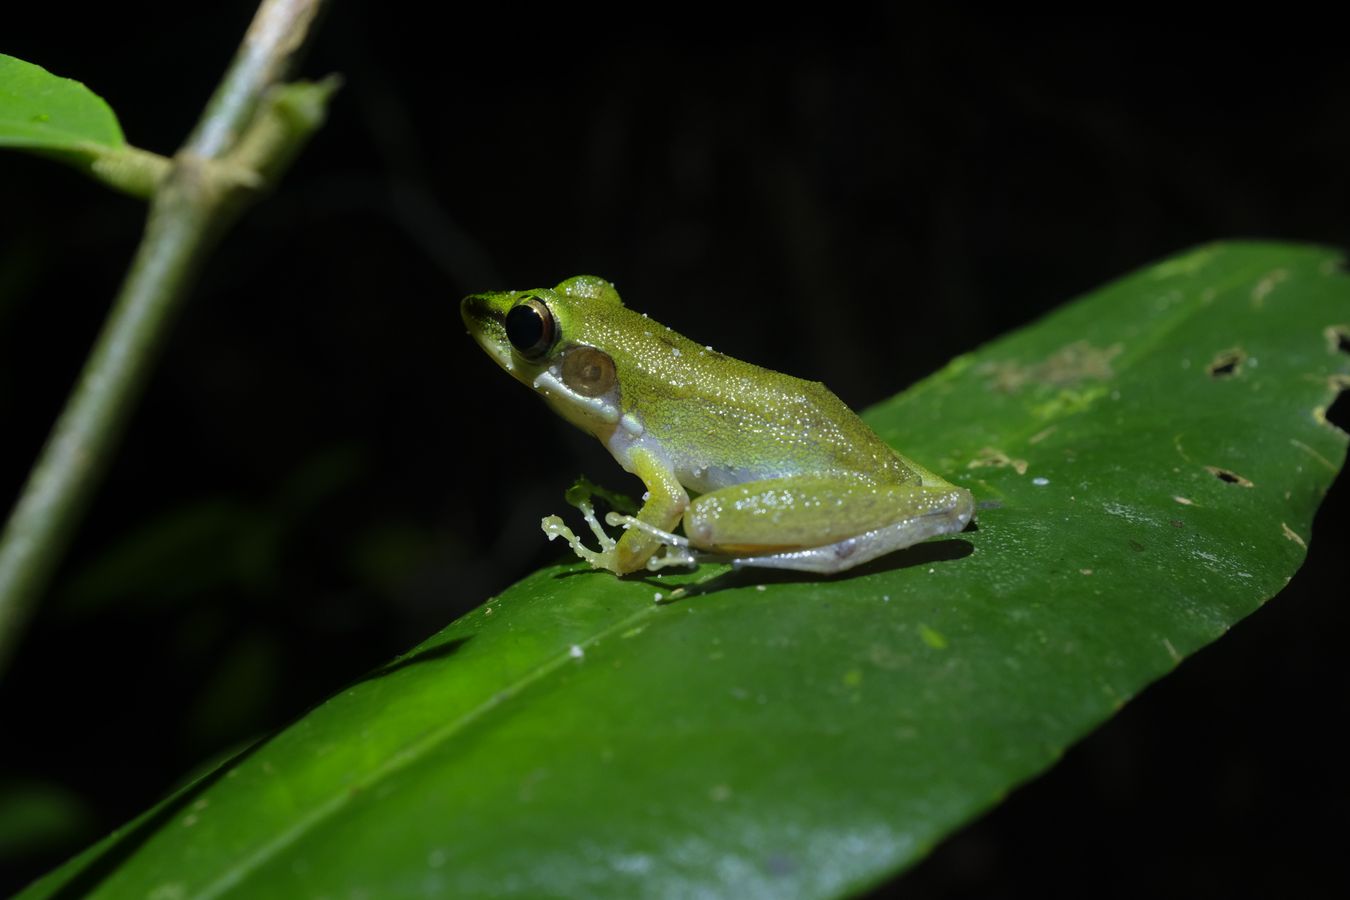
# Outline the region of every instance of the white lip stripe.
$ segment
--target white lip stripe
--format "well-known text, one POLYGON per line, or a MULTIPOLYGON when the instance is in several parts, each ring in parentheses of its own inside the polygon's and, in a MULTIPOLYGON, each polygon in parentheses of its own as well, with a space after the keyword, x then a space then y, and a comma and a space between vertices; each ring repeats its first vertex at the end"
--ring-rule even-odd
POLYGON ((578 408, 606 423, 615 424, 620 420, 619 409, 607 395, 596 397, 587 397, 579 394, 567 387, 552 369, 540 372, 531 386, 545 396, 554 395, 565 398, 568 404, 578 408))

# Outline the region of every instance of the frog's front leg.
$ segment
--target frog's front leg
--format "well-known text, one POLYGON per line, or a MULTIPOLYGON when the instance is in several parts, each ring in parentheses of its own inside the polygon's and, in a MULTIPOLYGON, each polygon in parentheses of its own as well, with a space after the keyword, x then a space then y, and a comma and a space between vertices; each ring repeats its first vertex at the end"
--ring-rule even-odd
POLYGON ((648 492, 645 502, 635 517, 623 516, 612 513, 605 520, 612 525, 624 525, 625 531, 617 541, 607 535, 595 517, 588 500, 577 504, 600 545, 600 552, 586 548, 558 516, 548 516, 541 524, 550 540, 560 536, 568 541, 574 552, 597 568, 603 568, 618 574, 625 574, 643 568, 655 552, 663 546, 679 543, 679 539, 669 533, 678 523, 689 503, 688 495, 663 460, 645 449, 634 448, 629 455, 631 470, 644 482, 648 492))
POLYGON ((735 565, 792 569, 826 574, 841 571, 934 536, 960 531, 969 522, 975 506, 970 492, 934 478, 935 483, 875 484, 859 481, 808 476, 749 482, 705 494, 692 501, 684 517, 684 530, 694 547, 732 557, 735 565))

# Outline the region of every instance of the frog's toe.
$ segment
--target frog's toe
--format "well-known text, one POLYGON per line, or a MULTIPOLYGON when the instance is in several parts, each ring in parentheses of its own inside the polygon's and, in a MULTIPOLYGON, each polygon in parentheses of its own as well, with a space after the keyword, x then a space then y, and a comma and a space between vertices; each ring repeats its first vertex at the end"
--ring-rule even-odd
POLYGON ((659 555, 655 554, 646 561, 646 568, 650 571, 656 571, 673 566, 696 567, 699 563, 698 556, 685 547, 679 547, 667 545, 664 552, 659 555))
POLYGON ((659 528, 641 520, 638 517, 611 512, 606 517, 606 523, 613 527, 621 527, 627 529, 634 528, 656 539, 662 546, 671 547, 686 548, 691 544, 687 538, 659 528))
POLYGON ((576 555, 587 562, 593 567, 614 570, 612 549, 613 541, 609 539, 610 547, 597 552, 585 546, 570 528, 566 526, 559 516, 551 515, 541 520, 541 527, 550 542, 558 537, 564 539, 576 555))

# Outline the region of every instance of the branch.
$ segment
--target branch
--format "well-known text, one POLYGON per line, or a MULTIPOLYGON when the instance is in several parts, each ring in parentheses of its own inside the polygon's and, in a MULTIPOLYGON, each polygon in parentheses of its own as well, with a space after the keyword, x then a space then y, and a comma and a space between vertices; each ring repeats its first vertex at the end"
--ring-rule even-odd
POLYGON ((7 665, 25 625, 58 564, 143 389, 171 323, 209 250, 243 209, 275 180, 322 120, 324 107, 337 83, 280 85, 324 0, 263 0, 235 57, 197 125, 154 192, 144 238, 76 386, 32 470, 0 539, 0 673, 7 665))

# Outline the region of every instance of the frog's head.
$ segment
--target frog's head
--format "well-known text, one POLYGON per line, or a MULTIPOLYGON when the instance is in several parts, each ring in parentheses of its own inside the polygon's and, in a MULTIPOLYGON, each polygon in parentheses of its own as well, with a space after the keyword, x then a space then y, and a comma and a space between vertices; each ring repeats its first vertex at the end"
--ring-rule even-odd
POLYGON ((460 311, 471 335, 495 362, 519 381, 531 387, 568 420, 594 434, 613 426, 620 418, 619 387, 613 358, 606 350, 615 315, 626 312, 617 291, 609 282, 594 276, 576 276, 550 289, 475 294, 463 298, 460 311))

